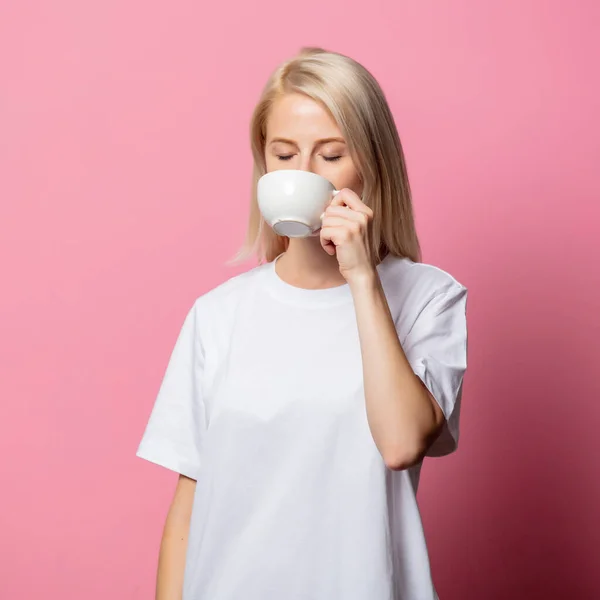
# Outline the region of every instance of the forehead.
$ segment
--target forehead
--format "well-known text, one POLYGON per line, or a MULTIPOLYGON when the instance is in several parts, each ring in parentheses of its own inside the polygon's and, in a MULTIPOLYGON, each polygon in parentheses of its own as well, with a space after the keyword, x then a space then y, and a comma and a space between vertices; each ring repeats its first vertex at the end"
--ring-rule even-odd
POLYGON ((275 101, 271 108, 266 124, 266 131, 267 141, 274 137, 280 137, 295 140, 300 142, 332 137, 342 137, 341 132, 328 110, 319 103, 308 97, 300 94, 286 94, 275 101))

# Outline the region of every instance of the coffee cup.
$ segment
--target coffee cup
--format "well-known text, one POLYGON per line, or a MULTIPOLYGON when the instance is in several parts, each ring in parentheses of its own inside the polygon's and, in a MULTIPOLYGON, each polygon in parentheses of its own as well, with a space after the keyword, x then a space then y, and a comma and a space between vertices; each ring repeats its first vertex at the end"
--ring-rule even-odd
POLYGON ((311 172, 300 170, 278 170, 267 173, 259 179, 257 187, 257 199, 259 208, 264 219, 278 235, 290 237, 308 237, 315 234, 321 228, 321 215, 334 197, 338 192, 330 181, 323 177, 311 172))

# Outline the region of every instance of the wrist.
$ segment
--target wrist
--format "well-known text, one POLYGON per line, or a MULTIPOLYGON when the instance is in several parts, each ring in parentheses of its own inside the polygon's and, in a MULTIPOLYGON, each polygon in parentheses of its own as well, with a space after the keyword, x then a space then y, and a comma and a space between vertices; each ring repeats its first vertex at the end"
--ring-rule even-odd
POLYGON ((381 284, 378 273, 375 267, 370 268, 350 274, 346 278, 352 292, 373 291, 377 290, 381 284))

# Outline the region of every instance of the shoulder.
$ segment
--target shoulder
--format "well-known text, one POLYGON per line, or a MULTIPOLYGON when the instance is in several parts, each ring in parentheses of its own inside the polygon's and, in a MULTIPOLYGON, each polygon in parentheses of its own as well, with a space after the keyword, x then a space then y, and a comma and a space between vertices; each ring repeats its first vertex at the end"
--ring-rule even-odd
POLYGON ((192 310, 196 312, 197 316, 201 321, 210 320, 217 318, 221 315, 225 315, 232 311, 234 311, 240 300, 245 297, 256 284, 260 275, 266 267, 266 264, 261 264, 244 272, 231 277, 202 294, 195 299, 193 303, 192 310))
POLYGON ((404 308, 411 307, 417 311, 432 300, 441 296, 461 297, 466 295, 468 289, 448 272, 431 264, 410 261, 410 259, 388 256, 381 264, 379 268, 380 277, 388 300, 402 304, 404 308))

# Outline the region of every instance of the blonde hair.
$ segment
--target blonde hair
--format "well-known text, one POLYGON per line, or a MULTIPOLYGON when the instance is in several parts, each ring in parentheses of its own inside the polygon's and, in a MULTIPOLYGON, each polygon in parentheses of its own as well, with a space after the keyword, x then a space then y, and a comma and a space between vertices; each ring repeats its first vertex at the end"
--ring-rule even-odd
POLYGON ((256 254, 260 262, 271 261, 287 249, 289 238, 278 236, 265 222, 258 207, 256 192, 258 179, 266 173, 265 154, 266 125, 272 104, 285 93, 302 93, 323 105, 332 115, 343 135, 363 183, 363 201, 374 211, 370 240, 372 254, 377 264, 389 254, 419 262, 421 258, 420 248, 414 222, 411 194, 404 155, 395 123, 384 94, 374 77, 361 65, 347 56, 317 48, 303 48, 297 56, 279 66, 270 77, 252 115, 250 131, 254 164, 250 213, 245 242, 232 261, 237 262, 256 254))

